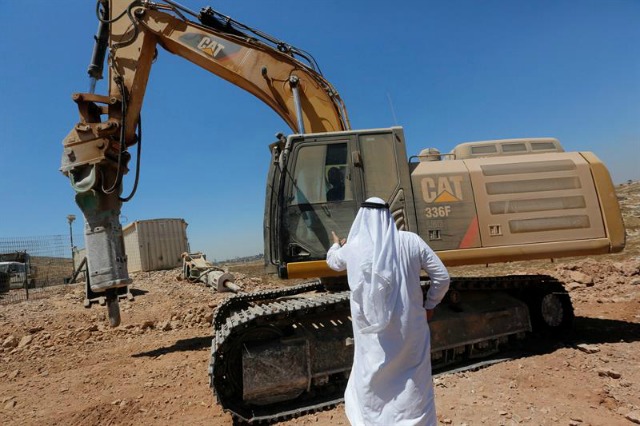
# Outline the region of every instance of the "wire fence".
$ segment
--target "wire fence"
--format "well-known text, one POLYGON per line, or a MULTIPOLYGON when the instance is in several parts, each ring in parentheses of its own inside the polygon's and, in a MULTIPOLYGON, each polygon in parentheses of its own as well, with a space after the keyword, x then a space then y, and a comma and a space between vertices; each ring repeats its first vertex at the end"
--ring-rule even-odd
POLYGON ((51 236, 23 237, 8 238, 0 236, 0 304, 13 303, 26 300, 40 299, 49 296, 58 286, 68 284, 73 274, 74 269, 68 236, 58 235, 51 236))

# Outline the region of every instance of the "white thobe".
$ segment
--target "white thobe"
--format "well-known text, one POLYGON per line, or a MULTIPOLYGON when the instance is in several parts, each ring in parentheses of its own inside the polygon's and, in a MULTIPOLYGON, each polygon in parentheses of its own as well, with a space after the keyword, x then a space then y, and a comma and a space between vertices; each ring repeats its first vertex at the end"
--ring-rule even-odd
MULTIPOLYGON (((441 261, 424 241, 414 233, 399 231, 398 235, 396 262, 401 284, 390 322, 383 330, 373 333, 363 333, 354 318, 368 301, 351 291, 351 308, 355 346, 354 361, 345 394, 345 412, 353 426, 389 425, 437 425, 431 372, 430 351, 430 336, 425 309, 433 309, 442 299, 449 287, 449 275, 441 261), (419 284, 421 268, 427 272, 432 281, 424 306, 422 292, 419 284)), ((362 278, 360 268, 356 267, 362 260, 360 250, 355 250, 347 243, 344 247, 334 244, 327 253, 327 263, 332 270, 347 270, 350 288, 362 278)))

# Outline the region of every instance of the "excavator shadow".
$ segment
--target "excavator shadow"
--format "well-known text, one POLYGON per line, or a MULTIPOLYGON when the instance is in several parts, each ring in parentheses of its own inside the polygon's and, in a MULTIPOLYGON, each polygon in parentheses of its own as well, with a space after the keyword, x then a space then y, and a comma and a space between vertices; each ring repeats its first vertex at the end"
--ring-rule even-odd
POLYGON ((585 317, 576 317, 574 320, 574 325, 571 336, 577 344, 582 343, 594 344, 603 343, 633 342, 640 340, 640 323, 616 320, 585 317))
POLYGON ((586 317, 576 317, 573 322, 573 327, 569 330, 560 336, 556 336, 542 333, 538 334, 534 334, 525 342, 523 350, 534 355, 549 353, 564 347, 574 347, 581 344, 589 344, 593 345, 609 343, 631 342, 640 341, 640 323, 617 320, 586 317))
POLYGON ((146 290, 134 288, 132 288, 131 287, 130 292, 133 296, 139 296, 147 294, 150 291, 146 290))
POLYGON ((598 345, 598 344, 640 341, 640 323, 615 320, 584 317, 575 317, 572 328, 561 335, 550 333, 534 333, 530 335, 516 346, 492 356, 475 360, 469 360, 465 362, 434 369, 434 376, 442 375, 465 371, 474 371, 506 361, 540 355, 549 354, 563 348, 570 348, 582 344, 598 345))
POLYGON ((204 336, 202 337, 197 337, 186 339, 177 340, 174 344, 149 351, 134 354, 131 356, 135 358, 146 357, 157 357, 157 356, 175 352, 182 352, 195 351, 210 347, 213 339, 209 336, 204 336))

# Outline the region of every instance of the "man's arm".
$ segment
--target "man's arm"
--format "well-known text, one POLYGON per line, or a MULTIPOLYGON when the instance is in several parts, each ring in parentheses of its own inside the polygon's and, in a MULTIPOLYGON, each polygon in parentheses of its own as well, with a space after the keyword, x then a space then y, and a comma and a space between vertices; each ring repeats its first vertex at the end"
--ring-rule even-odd
POLYGON ((422 269, 426 271, 430 278, 431 283, 424 306, 428 313, 427 315, 429 320, 429 311, 432 311, 440 302, 445 295, 449 287, 450 278, 447 270, 443 263, 428 245, 420 237, 420 251, 421 265, 422 269))
POLYGON ((342 254, 341 246, 344 245, 344 239, 342 242, 332 230, 332 235, 334 243, 327 252, 327 256, 326 261, 329 267, 333 270, 338 271, 342 271, 346 269, 346 262, 342 254))

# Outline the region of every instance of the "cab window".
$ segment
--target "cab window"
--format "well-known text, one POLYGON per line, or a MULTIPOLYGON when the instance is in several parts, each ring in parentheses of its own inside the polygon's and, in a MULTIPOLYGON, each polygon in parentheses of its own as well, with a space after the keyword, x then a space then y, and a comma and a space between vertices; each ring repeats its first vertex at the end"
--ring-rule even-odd
POLYGON ((351 188, 351 177, 347 164, 347 142, 329 145, 314 145, 302 147, 298 153, 294 175, 294 199, 292 204, 322 203, 330 201, 353 200, 353 192, 351 188))
POLYGON ((365 190, 365 199, 371 197, 379 197, 385 200, 389 200, 397 189, 399 185, 397 164, 393 142, 393 134, 372 134, 362 135, 358 138, 363 161, 363 166, 365 190))
POLYGON ((351 169, 348 162, 348 142, 338 142, 321 145, 302 145, 298 147, 292 172, 293 178, 289 183, 287 213, 284 224, 288 237, 288 254, 290 260, 306 260, 323 259, 332 242, 330 232, 333 231, 345 237, 355 216, 356 208, 354 198, 351 169))

